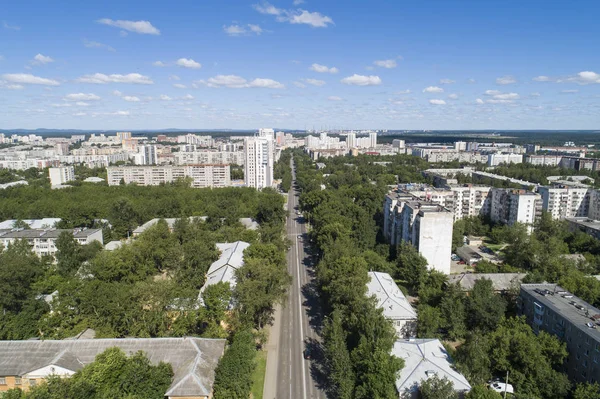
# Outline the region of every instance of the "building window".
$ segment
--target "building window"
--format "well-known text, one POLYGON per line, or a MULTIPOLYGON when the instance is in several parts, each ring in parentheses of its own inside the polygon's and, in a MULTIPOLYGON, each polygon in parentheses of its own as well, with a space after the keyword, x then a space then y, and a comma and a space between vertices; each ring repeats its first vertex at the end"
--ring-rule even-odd
POLYGON ((6 385, 6 381, 5 377, 0 377, 0 385, 6 385))
POLYGON ((29 379, 29 385, 31 386, 35 386, 37 385, 37 381, 34 379, 29 379))
POLYGON ((15 385, 21 385, 21 378, 19 377, 15 377, 15 385))

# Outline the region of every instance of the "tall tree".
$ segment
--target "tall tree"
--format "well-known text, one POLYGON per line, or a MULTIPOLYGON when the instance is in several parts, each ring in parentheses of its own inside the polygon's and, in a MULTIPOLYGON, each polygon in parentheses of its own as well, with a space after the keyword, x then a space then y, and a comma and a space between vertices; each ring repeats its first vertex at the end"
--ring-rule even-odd
POLYGON ((326 374, 330 383, 329 393, 333 399, 352 399, 354 389, 355 379, 353 368, 348 349, 346 345, 346 333, 343 328, 341 316, 339 311, 334 311, 330 319, 325 322, 324 333, 324 348, 326 363, 326 374))
POLYGON ((421 399, 458 399, 458 395, 454 388, 453 383, 445 377, 441 379, 436 375, 427 379, 422 381, 419 388, 420 396, 421 399))
POLYGON ((478 329, 484 332, 493 331, 504 316, 506 307, 506 303, 504 299, 498 295, 494 293, 492 281, 487 279, 477 280, 469 297, 468 308, 468 321, 470 329, 478 329))

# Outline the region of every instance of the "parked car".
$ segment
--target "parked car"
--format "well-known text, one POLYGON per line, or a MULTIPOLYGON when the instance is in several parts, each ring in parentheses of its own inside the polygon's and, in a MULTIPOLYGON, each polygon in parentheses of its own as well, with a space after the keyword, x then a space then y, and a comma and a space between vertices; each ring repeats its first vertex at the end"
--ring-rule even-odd
POLYGON ((304 359, 311 359, 311 354, 309 349, 307 347, 305 350, 304 348, 303 355, 304 359))
POLYGON ((504 383, 505 382, 495 381, 497 382, 493 382, 489 385, 490 389, 495 391, 499 393, 505 393, 514 394, 514 390, 512 385, 504 383))

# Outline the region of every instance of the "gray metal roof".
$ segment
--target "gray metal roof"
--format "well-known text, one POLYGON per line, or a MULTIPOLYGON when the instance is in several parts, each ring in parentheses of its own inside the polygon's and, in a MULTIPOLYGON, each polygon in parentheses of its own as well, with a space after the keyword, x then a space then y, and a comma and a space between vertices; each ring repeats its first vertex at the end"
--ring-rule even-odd
POLYGON ((244 263, 244 250, 250 246, 249 242, 237 241, 232 243, 217 243, 216 246, 221 252, 220 258, 211 265, 207 273, 206 280, 200 291, 198 298, 199 303, 203 303, 202 294, 208 286, 222 282, 229 282, 232 288, 236 285, 235 272, 238 268, 242 267, 244 263))
POLYGON ((448 284, 459 284, 462 290, 467 291, 472 291, 477 280, 486 279, 491 280, 494 290, 499 291, 504 291, 519 285, 527 273, 465 273, 457 275, 452 275, 448 276, 448 284))
POLYGON ((51 365, 59 366, 76 372, 95 360, 96 356, 111 347, 120 347, 128 356, 142 350, 154 365, 162 361, 171 364, 174 372, 173 383, 164 396, 206 396, 211 395, 215 369, 224 351, 226 341, 221 339, 209 339, 186 337, 180 338, 118 339, 100 339, 28 341, 0 341, 0 376, 23 376, 32 371, 51 365))
POLYGON ((418 388, 422 381, 427 379, 435 375, 442 379, 445 377, 452 382, 456 391, 461 391, 466 392, 472 388, 464 376, 454 369, 449 355, 441 343, 438 339, 411 339, 396 341, 392 350, 392 354, 400 358, 404 359, 405 364, 398 376, 396 382, 396 388, 401 395, 405 392, 415 392, 418 388))
MULTIPOLYGON (((63 219, 57 218, 43 218, 41 219, 23 219, 22 221, 29 225, 31 229, 50 228, 54 227, 58 223, 63 219)), ((16 221, 15 219, 6 220, 0 223, 0 229, 12 229, 14 224, 16 221)))
POLYGON ((377 272, 369 272, 369 281, 367 284, 367 296, 375 296, 377 300, 377 306, 383 309, 383 313, 386 318, 395 320, 402 319, 412 320, 417 318, 416 312, 410 304, 402 292, 389 274, 377 272))

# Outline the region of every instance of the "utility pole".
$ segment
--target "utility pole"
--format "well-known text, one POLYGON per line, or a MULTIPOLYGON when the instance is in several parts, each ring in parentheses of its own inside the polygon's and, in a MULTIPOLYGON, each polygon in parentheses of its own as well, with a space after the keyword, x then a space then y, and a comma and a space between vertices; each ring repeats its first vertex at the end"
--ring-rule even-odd
POLYGON ((507 390, 508 384, 509 372, 507 369, 507 374, 505 382, 504 399, 506 399, 507 390))

